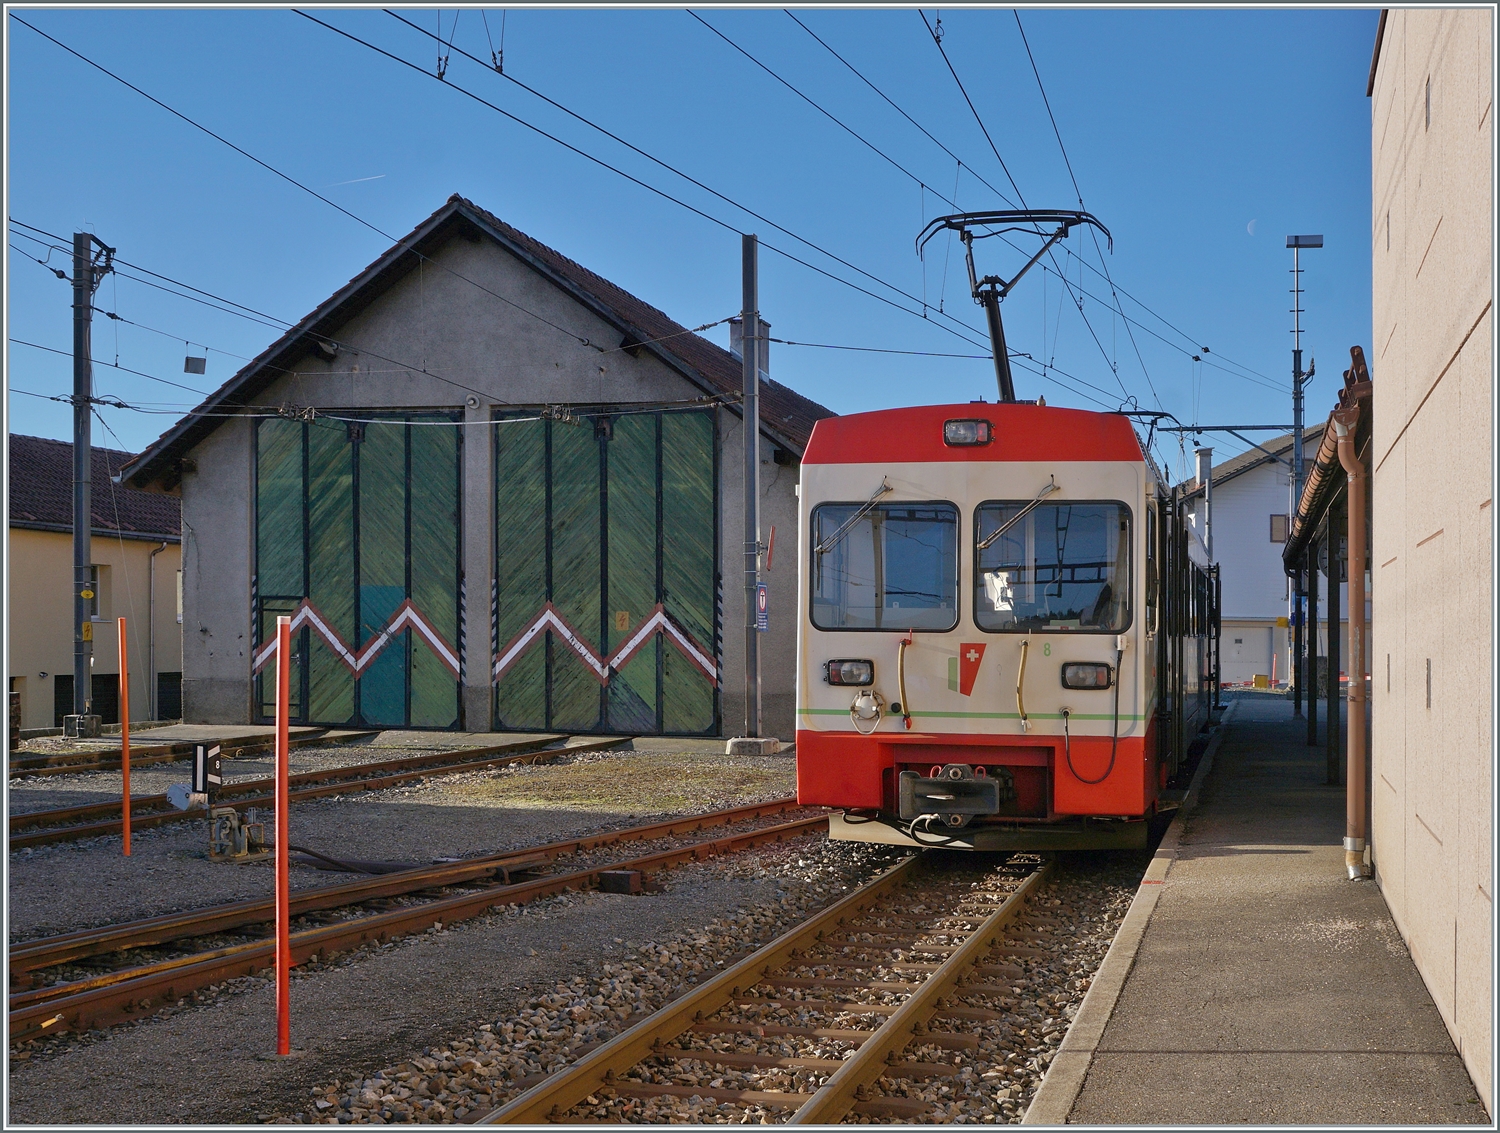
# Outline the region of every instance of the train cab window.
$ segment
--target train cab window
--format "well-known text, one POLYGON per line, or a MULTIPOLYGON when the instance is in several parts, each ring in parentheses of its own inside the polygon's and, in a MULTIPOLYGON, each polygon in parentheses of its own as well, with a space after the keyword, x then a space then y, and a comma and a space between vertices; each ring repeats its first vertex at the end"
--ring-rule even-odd
POLYGON ((958 508, 946 502, 920 503, 854 504, 832 503, 819 505, 812 514, 811 617, 814 627, 827 630, 949 631, 958 621, 958 508))
POLYGON ((1120 502, 1043 503, 1006 528, 1030 501, 990 501, 975 508, 975 623, 980 629, 995 632, 1057 631, 1091 633, 1119 633, 1130 623, 1130 509, 1120 502))

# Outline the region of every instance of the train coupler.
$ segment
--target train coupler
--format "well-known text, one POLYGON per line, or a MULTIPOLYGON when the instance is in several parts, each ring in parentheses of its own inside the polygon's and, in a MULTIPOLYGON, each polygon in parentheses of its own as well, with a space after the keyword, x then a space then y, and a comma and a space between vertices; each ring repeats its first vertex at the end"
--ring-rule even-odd
POLYGON ((929 776, 924 777, 913 771, 902 771, 898 779, 898 814, 902 821, 911 822, 923 816, 935 816, 949 828, 962 828, 975 817, 998 814, 1002 802, 1015 798, 1014 782, 1009 773, 1000 768, 998 774, 991 775, 982 767, 976 769, 965 764, 954 763, 934 768, 929 776))

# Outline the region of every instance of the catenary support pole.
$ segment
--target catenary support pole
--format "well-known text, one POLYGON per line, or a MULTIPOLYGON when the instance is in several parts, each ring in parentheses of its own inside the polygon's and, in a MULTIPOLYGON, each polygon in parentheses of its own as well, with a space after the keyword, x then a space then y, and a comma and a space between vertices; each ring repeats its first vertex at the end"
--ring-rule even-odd
POLYGON ((761 736, 761 699, 759 645, 757 622, 757 594, 759 582, 759 422, 758 387, 760 340, 758 301, 758 238, 751 233, 742 238, 742 269, 743 299, 741 348, 743 381, 744 507, 745 671, 745 737, 753 738, 761 736))
POLYGON ((276 779, 275 820, 276 840, 275 902, 277 943, 276 973, 277 1053, 283 1056, 290 1054, 289 997, 291 954, 289 937, 289 734, 291 649, 290 644, 290 616, 278 616, 277 624, 276 681, 276 779))
MULTIPOLYGON (((95 598, 91 589, 91 480, 92 476, 91 431, 92 410, 91 329, 93 283, 93 236, 80 232, 73 236, 73 406, 74 428, 73 451, 73 562, 74 568, 73 715, 86 718, 92 711, 92 604, 95 598)), ((79 733, 83 733, 83 722, 79 720, 79 733)))
POLYGON ((130 741, 129 724, 130 718, 127 619, 121 616, 118 620, 118 634, 119 702, 121 729, 123 854, 128 857, 131 853, 130 741))

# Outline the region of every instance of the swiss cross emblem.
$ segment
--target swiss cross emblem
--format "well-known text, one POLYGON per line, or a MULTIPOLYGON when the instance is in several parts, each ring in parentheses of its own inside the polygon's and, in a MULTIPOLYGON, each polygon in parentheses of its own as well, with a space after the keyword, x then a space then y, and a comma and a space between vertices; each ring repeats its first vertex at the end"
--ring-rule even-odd
POLYGON ((959 677, 959 692, 966 697, 971 695, 984 653, 986 647, 985 643, 965 643, 961 645, 958 661, 959 677))

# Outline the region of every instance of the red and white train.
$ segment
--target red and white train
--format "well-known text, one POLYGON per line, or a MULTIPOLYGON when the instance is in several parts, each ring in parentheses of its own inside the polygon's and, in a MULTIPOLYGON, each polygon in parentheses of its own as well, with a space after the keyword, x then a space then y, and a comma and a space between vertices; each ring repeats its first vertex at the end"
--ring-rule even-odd
POLYGON ((1213 690, 1218 616, 1217 581, 1180 498, 1145 453, 1129 417, 1020 402, 980 403, 866 412, 818 421, 803 457, 799 509, 799 650, 796 751, 799 802, 840 808, 831 825, 834 838, 986 850, 1144 847, 1148 826, 1195 733, 1207 722, 1213 690))

